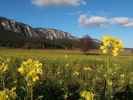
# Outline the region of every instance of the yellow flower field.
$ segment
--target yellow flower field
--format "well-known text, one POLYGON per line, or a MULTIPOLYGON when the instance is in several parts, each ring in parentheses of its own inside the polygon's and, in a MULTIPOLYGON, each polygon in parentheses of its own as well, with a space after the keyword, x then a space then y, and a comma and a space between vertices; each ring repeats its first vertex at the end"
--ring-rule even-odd
POLYGON ((132 100, 133 92, 132 94, 133 88, 133 58, 132 54, 122 50, 123 46, 121 41, 109 36, 103 37, 103 43, 100 48, 101 50, 96 51, 94 56, 94 51, 90 52, 90 55, 85 55, 78 50, 74 51, 68 50, 39 50, 9 49, 1 48, 0 51, 0 100, 132 100), (122 99, 119 97, 122 96, 122 99))

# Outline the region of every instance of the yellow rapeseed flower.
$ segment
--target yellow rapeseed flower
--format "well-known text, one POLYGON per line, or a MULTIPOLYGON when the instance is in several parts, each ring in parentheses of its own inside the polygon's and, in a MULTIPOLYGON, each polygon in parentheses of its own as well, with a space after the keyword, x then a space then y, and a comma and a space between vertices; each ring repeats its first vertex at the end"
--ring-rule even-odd
POLYGON ((80 73, 78 71, 74 71, 73 74, 75 76, 79 76, 80 73))
POLYGON ((0 93, 0 100, 16 100, 16 91, 15 93, 16 88, 12 88, 11 90, 7 89, 1 90, 0 93))
POLYGON ((37 60, 28 59, 27 61, 24 61, 18 69, 18 71, 23 77, 24 75, 26 82, 27 80, 28 85, 33 85, 34 82, 38 81, 43 72, 42 67, 42 63, 41 63, 37 60))
POLYGON ((8 100, 9 98, 9 97, 6 92, 7 91, 2 90, 4 91, 0 91, 0 100, 8 100))
POLYGON ((68 55, 66 53, 65 56, 66 60, 68 57, 68 55))
POLYGON ((114 56, 117 56, 122 48, 123 48, 123 45, 121 40, 118 40, 118 39, 111 36, 104 36, 102 40, 102 44, 100 48, 101 49, 103 54, 110 54, 114 56))
POLYGON ((80 96, 84 98, 86 100, 94 100, 94 94, 92 92, 85 90, 80 92, 80 96))
POLYGON ((90 67, 84 67, 84 71, 91 71, 93 69, 90 67))
POLYGON ((7 64, 3 62, 1 63, 0 64, 0 74, 4 74, 8 69, 8 64, 7 64))

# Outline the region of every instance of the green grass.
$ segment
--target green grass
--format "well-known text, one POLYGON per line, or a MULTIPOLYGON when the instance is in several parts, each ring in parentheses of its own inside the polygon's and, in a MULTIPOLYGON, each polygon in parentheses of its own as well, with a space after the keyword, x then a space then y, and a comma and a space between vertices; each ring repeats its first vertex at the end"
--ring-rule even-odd
POLYGON ((78 55, 82 54, 78 51, 63 50, 43 50, 29 49, 30 50, 24 49, 0 49, 0 55, 13 56, 30 56, 45 57, 54 57, 58 55, 58 56, 62 56, 66 54, 74 55, 78 55))
MULTIPOLYGON (((34 49, 29 50, 25 49, 9 49, 1 48, 0 51, 0 56, 10 57, 25 58, 43 58, 51 60, 56 60, 65 61, 63 60, 67 61, 65 60, 70 61, 79 61, 79 63, 85 62, 83 63, 89 63, 90 60, 93 60, 100 61, 105 59, 104 55, 86 55, 82 52, 81 52, 78 50, 44 50, 46 49, 42 50, 38 50, 34 49), (66 60, 66 56, 67 54, 68 58, 66 60)), ((123 63, 127 63, 132 62, 133 58, 133 56, 131 55, 127 55, 129 56, 124 56, 114 57, 113 60, 123 63)))
MULTIPOLYGON (((56 58, 61 57, 61 58, 65 56, 66 55, 68 55, 72 57, 92 57, 95 56, 93 57, 97 56, 92 54, 88 55, 89 56, 82 54, 84 53, 79 50, 59 50, 54 49, 52 50, 53 49, 49 50, 51 49, 47 50, 43 49, 45 50, 41 49, 42 50, 34 49, 12 49, 0 48, 0 55, 3 56, 7 56, 18 57, 22 56, 20 57, 41 57, 52 58, 56 58)), ((98 55, 96 55, 99 57, 102 57, 98 55)), ((133 56, 129 56, 127 57, 131 57, 133 56)))

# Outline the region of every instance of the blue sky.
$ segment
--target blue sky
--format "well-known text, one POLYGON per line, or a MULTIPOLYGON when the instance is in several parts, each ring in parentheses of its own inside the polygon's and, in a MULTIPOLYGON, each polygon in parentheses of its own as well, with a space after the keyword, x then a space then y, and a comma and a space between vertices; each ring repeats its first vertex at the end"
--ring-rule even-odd
POLYGON ((101 39, 102 35, 109 34, 115 36, 123 40, 125 46, 128 47, 133 47, 133 12, 132 14, 133 8, 133 0, 0 0, 0 16, 6 17, 12 19, 26 23, 31 25, 34 27, 54 28, 69 32, 70 32, 74 35, 79 36, 83 36, 87 34, 95 38, 101 39))

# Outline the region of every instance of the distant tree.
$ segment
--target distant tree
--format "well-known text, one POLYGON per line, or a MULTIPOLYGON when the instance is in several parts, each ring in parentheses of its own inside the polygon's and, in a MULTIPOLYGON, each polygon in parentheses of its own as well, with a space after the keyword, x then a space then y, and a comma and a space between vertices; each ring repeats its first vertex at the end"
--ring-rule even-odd
POLYGON ((80 49, 81 47, 81 42, 79 38, 75 39, 74 39, 70 42, 72 42, 72 49, 80 49))
POLYGON ((81 48, 81 50, 84 52, 90 51, 90 50, 94 49, 96 44, 95 45, 95 41, 89 36, 87 35, 82 38, 80 40, 81 44, 80 42, 81 48))

